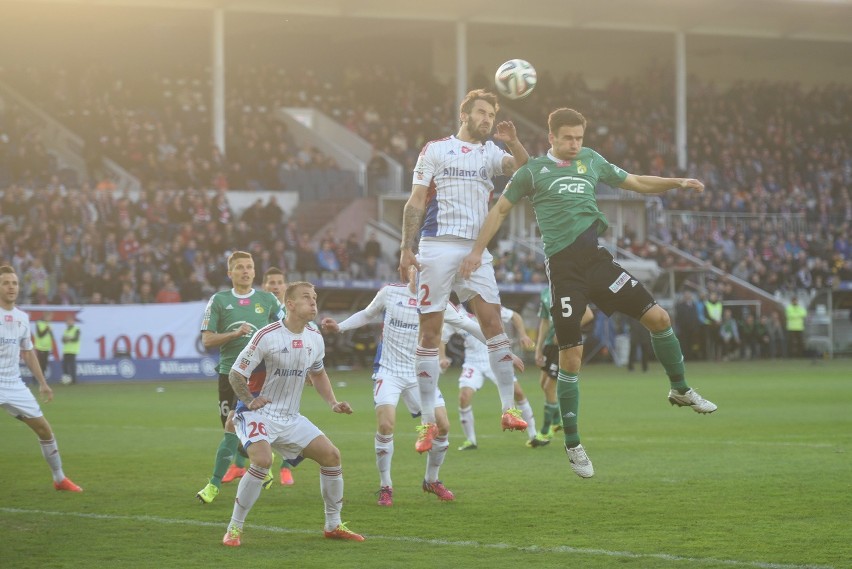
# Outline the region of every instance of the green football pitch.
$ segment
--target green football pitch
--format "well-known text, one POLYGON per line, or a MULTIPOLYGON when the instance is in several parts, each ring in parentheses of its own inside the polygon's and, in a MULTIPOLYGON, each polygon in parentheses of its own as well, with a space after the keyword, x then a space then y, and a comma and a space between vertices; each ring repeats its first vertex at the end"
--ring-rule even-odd
MULTIPOLYGON (((588 481, 573 475, 559 441, 538 449, 526 448, 524 434, 500 432, 497 390, 488 384, 474 400, 479 450, 456 451, 463 438, 457 424, 457 369, 450 369, 440 380, 453 426, 441 478, 456 495, 456 502, 444 503, 420 490, 426 459, 413 451, 415 422, 402 409, 398 415, 393 471, 394 507, 376 506, 378 483, 373 446, 375 427, 369 373, 330 371, 339 399, 350 401, 356 411, 350 416, 332 414, 311 388, 306 388, 302 409, 342 450, 345 486, 344 521, 368 539, 363 543, 329 541, 322 537, 323 511, 316 464, 306 461, 294 470, 296 485, 264 491, 248 518, 241 549, 225 548, 220 542, 231 513, 236 484, 227 484, 213 504, 201 505, 194 495, 206 482, 221 435, 213 381, 57 386, 55 401, 42 406, 57 435, 66 473, 86 490, 83 494, 56 493, 33 432, 8 416, 0 420, 0 563, 4 569, 110 567, 151 568, 300 567, 344 568, 539 567, 767 568, 782 569, 852 567, 852 361, 810 361, 688 364, 688 382, 720 407, 708 417, 666 402, 667 383, 658 364, 645 374, 598 363, 585 368, 581 378, 580 434, 597 473, 588 481)), ((535 369, 520 378, 540 421, 543 399, 535 369)))

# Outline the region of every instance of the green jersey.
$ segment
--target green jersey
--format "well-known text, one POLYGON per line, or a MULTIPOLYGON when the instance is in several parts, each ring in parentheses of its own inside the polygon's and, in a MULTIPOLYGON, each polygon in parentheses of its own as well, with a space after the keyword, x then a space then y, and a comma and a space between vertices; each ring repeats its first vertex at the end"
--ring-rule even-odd
POLYGON ((248 294, 238 295, 232 289, 216 293, 209 299, 200 330, 218 333, 223 333, 235 330, 245 323, 249 324, 252 329, 249 333, 226 343, 220 346, 219 373, 227 375, 240 352, 248 344, 254 332, 266 325, 281 319, 284 315, 280 302, 272 293, 252 289, 248 294))
POLYGON ((595 191, 598 180, 617 188, 626 178, 628 173, 608 162, 594 150, 583 147, 574 159, 569 161, 559 161, 550 154, 530 160, 516 172, 502 194, 514 205, 525 196, 531 201, 541 233, 546 257, 551 257, 574 242, 576 238, 596 221, 600 221, 599 234, 606 230, 608 223, 605 216, 598 208, 595 191))
POLYGON ((540 304, 539 317, 542 319, 546 319, 551 323, 547 334, 544 340, 543 346, 554 344, 555 330, 552 319, 552 315, 550 311, 552 306, 551 297, 551 292, 549 287, 545 287, 541 292, 540 297, 540 304))

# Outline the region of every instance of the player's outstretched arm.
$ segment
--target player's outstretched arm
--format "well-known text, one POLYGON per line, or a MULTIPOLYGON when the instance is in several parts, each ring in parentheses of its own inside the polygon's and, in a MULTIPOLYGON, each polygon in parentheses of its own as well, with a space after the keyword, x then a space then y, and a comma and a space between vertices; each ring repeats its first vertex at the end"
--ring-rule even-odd
POLYGON ((700 192, 704 191, 704 185, 700 180, 689 178, 666 178, 655 176, 628 174, 626 178, 619 187, 629 190, 644 194, 658 194, 673 189, 690 189, 700 192))
POLYGON ((459 273, 462 278, 467 279, 481 264, 482 254, 512 208, 513 204, 502 195, 491 209, 485 219, 478 236, 470 253, 463 260, 460 266, 459 273))
POLYGON ((535 349, 535 359, 536 365, 540 367, 544 365, 545 361, 543 351, 545 339, 550 330, 550 320, 547 318, 540 318, 535 349))

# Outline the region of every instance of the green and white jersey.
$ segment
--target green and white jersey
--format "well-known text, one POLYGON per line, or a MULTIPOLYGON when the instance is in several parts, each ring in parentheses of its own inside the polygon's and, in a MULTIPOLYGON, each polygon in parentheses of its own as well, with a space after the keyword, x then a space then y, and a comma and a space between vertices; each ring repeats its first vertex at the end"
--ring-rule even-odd
POLYGON ((543 240, 545 255, 551 257, 574 242, 578 236, 596 221, 601 221, 599 235, 609 226, 606 218, 597 205, 595 190, 599 180, 615 188, 625 181, 628 173, 607 161, 592 149, 583 147, 575 158, 569 161, 560 161, 551 154, 530 160, 514 174, 502 195, 515 205, 522 197, 527 197, 532 203, 543 240))
POLYGON ((272 293, 253 289, 245 295, 240 295, 231 289, 215 293, 210 299, 205 310, 201 330, 217 333, 223 333, 235 330, 245 323, 249 324, 252 329, 249 333, 226 343, 221 346, 218 370, 220 374, 228 374, 237 357, 257 330, 284 317, 284 311, 279 301, 272 293))
POLYGON ((544 341, 543 346, 555 344, 555 329, 553 325, 552 315, 550 311, 552 306, 551 295, 551 291, 549 287, 545 287, 541 292, 540 297, 540 303, 539 318, 550 320, 550 327, 544 341))

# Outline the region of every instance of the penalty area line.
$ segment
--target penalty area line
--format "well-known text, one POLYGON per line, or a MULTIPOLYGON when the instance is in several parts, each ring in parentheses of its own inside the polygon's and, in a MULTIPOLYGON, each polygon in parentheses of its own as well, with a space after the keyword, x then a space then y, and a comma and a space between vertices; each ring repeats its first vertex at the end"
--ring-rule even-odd
MULTIPOLYGON (((368 540, 380 540, 389 542, 410 543, 448 547, 480 548, 490 550, 512 550, 529 553, 564 554, 573 554, 628 559, 650 559, 693 564, 723 565, 733 567, 750 567, 760 569, 835 569, 830 565, 804 565, 722 559, 688 557, 662 553, 641 553, 591 548, 580 548, 568 546, 545 547, 541 546, 523 546, 500 543, 487 543, 471 540, 449 540, 399 536, 387 536, 364 534, 368 540)), ((205 527, 226 528, 227 522, 211 522, 188 519, 179 519, 142 515, 138 516, 54 511, 0 507, 0 512, 11 514, 65 517, 83 519, 103 520, 205 527)), ((320 535, 320 530, 295 529, 264 525, 246 524, 246 528, 274 533, 308 535, 313 534, 320 535)))

